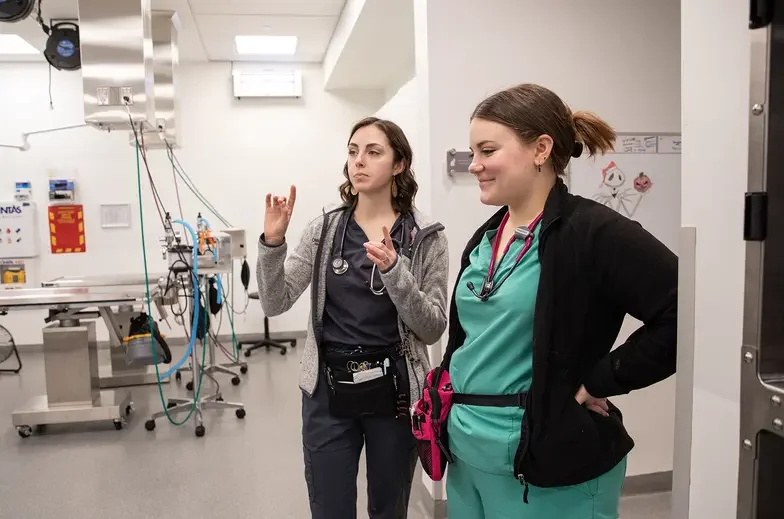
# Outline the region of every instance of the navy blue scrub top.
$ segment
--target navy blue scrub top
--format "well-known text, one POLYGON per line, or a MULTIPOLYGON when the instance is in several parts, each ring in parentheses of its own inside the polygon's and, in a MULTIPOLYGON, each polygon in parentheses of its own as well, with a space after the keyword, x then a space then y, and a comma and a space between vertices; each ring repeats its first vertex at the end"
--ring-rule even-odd
MULTIPOLYGON (((347 211, 340 219, 331 250, 331 259, 338 256, 346 218, 350 218, 346 230, 345 241, 343 247, 343 257, 349 264, 348 270, 342 275, 335 274, 331 266, 327 268, 326 283, 326 297, 323 320, 323 342, 349 346, 376 347, 387 347, 398 344, 400 340, 397 311, 386 290, 382 295, 377 295, 370 291, 370 282, 373 264, 368 257, 364 244, 369 241, 365 233, 353 217, 353 211, 347 211)), ((406 251, 410 246, 410 232, 413 228, 413 218, 409 215, 398 217, 389 234, 397 244, 395 248, 400 255, 399 245, 402 237, 403 247, 406 251)), ((373 280, 374 288, 378 291, 384 286, 377 268, 373 280)))

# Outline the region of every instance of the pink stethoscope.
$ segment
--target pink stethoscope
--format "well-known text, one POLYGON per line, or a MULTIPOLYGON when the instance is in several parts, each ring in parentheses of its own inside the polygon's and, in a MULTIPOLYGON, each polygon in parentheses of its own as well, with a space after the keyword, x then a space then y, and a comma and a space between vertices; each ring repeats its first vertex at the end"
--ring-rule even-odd
POLYGON ((466 285, 469 289, 476 297, 482 301, 487 301, 491 295, 495 293, 503 283, 511 274, 531 247, 533 242, 534 234, 536 227, 541 221, 543 213, 534 218, 528 226, 521 226, 516 228, 514 234, 508 242, 504 250, 504 257, 515 240, 520 239, 526 241, 523 247, 516 257, 514 265, 497 284, 493 278, 495 273, 497 251, 500 246, 500 237, 509 218, 509 213, 507 212, 501 222, 493 241, 492 250, 492 256, 488 267, 488 271, 483 280, 481 289, 478 294, 473 283, 469 281, 466 285))

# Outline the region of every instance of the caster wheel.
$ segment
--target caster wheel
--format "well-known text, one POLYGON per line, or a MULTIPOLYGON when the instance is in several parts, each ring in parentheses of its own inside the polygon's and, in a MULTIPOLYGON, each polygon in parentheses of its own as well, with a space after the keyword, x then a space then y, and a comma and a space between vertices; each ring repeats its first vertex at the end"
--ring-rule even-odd
POLYGON ((280 355, 286 355, 287 351, 288 350, 282 349, 280 351, 280 355))
POLYGON ((152 431, 155 429, 156 425, 156 424, 154 420, 147 420, 145 423, 145 429, 148 431, 152 431))
POLYGON ((200 425, 195 428, 195 435, 198 437, 202 437, 205 435, 206 431, 205 427, 202 425, 200 425))
POLYGON ((115 420, 113 421, 115 429, 118 430, 118 431, 123 429, 123 424, 122 420, 115 420))
POLYGON ((17 428, 18 433, 20 437, 24 438, 28 438, 32 435, 33 431, 31 427, 24 425, 26 426, 21 426, 17 428))
POLYGON ((188 391, 192 391, 194 387, 193 381, 189 381, 191 382, 186 383, 186 390, 188 391))
POLYGON ((243 374, 246 374, 248 372, 248 368, 247 366, 243 366, 240 368, 240 372, 243 374))
POLYGON ((292 348, 296 347, 297 343, 297 341, 295 340, 291 340, 290 343, 292 348))
POLYGON ((175 380, 178 382, 180 382, 182 378, 182 376, 180 372, 178 370, 175 374, 175 380))
POLYGON ((251 355, 251 351, 249 350, 245 350, 244 352, 244 356, 246 357, 250 357, 251 355))
POLYGON ((243 409, 237 409, 235 412, 237 418, 240 419, 244 419, 244 418, 246 415, 246 411, 243 409))
POLYGON ((238 376, 236 376, 231 379, 231 381, 232 385, 236 386, 240 384, 241 380, 238 376))

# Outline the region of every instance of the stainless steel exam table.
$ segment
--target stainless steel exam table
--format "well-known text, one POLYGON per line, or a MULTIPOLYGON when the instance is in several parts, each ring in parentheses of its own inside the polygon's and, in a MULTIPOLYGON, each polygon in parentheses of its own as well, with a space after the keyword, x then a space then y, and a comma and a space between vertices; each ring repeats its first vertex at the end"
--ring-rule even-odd
MULTIPOLYGON (((98 311, 108 330, 110 346, 110 365, 99 368, 100 387, 104 389, 142 385, 157 384, 157 379, 154 367, 142 366, 128 366, 125 359, 125 351, 122 340, 127 334, 127 328, 131 318, 138 316, 140 311, 135 309, 136 305, 142 308, 146 301, 145 287, 146 281, 144 275, 113 275, 105 276, 61 277, 41 283, 44 288, 106 288, 120 290, 132 289, 141 294, 141 298, 133 304, 119 304, 116 311, 111 307, 99 307, 98 311)), ((150 275, 150 283, 151 297, 156 292, 158 278, 167 276, 164 274, 150 275)), ((167 378, 163 383, 169 383, 167 378)))
MULTIPOLYGON (((48 309, 49 313, 43 330, 43 336, 46 394, 34 397, 12 413, 12 422, 22 437, 31 436, 34 427, 50 424, 76 423, 111 420, 117 429, 121 429, 131 409, 131 390, 118 387, 120 379, 139 381, 139 367, 131 374, 126 366, 102 380, 99 373, 98 350, 95 319, 101 318, 106 322, 114 351, 116 345, 121 348, 123 333, 118 321, 134 313, 134 307, 146 301, 146 292, 143 279, 139 287, 138 277, 59 278, 43 288, 0 290, 0 310, 8 312, 36 309, 48 309)), ((146 366, 142 374, 148 379, 146 366)), ((118 366, 113 358, 112 367, 118 366)))

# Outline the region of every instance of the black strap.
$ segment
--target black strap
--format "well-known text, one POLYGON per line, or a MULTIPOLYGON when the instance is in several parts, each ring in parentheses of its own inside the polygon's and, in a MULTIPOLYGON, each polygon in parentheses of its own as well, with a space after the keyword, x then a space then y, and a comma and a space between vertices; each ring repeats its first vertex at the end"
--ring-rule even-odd
POLYGON ((508 395, 486 395, 476 394, 454 393, 452 396, 452 403, 459 404, 479 406, 504 407, 517 407, 526 408, 526 398, 527 392, 508 395))

